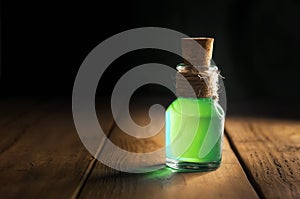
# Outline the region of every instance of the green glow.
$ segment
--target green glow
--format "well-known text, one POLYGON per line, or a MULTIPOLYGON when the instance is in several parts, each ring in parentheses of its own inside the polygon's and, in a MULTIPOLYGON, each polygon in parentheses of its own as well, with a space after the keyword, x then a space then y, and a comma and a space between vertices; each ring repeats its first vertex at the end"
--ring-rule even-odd
POLYGON ((168 167, 164 167, 164 168, 154 171, 147 173, 145 175, 147 179, 153 179, 168 178, 172 176, 175 172, 175 171, 168 167))

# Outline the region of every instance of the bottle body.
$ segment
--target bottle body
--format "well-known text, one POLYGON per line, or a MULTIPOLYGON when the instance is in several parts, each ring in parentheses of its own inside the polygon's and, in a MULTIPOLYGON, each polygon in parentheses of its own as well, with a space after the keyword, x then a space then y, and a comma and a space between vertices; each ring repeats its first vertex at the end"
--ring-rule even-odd
POLYGON ((204 171, 213 170, 219 167, 222 156, 222 144, 224 127, 225 115, 223 109, 216 101, 211 98, 190 98, 180 97, 171 103, 166 112, 166 164, 170 167, 181 170, 193 170, 204 171))

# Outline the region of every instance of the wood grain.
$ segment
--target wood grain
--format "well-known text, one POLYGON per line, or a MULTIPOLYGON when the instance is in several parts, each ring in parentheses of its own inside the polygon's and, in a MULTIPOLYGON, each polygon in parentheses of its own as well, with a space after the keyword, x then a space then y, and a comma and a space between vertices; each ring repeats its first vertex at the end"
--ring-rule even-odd
POLYGON ((300 121, 254 118, 241 118, 236 117, 232 118, 228 118, 227 121, 226 129, 232 144, 244 165, 249 177, 263 198, 300 198, 300 121))
POLYGON ((1 117, 0 134, 0 155, 6 150, 16 143, 19 139, 22 134, 31 126, 32 126, 39 121, 46 115, 47 115, 49 111, 53 109, 54 104, 42 102, 38 103, 34 100, 33 101, 29 100, 29 101, 22 99, 19 100, 1 101, 0 105, 3 109, 2 108, 0 119, 1 117))
MULTIPOLYGON (((250 184, 233 152, 229 146, 225 138, 225 142, 222 165, 218 170, 212 172, 196 173, 177 173, 167 168, 163 168, 159 170, 148 173, 137 174, 120 172, 103 165, 99 162, 97 162, 84 187, 79 198, 157 198, 245 198, 259 198, 250 184)), ((120 147, 129 151, 143 153, 155 150, 164 146, 164 129, 157 135, 153 137, 145 139, 137 139, 124 133, 115 125, 110 135, 111 141, 120 147)), ((136 111, 132 114, 138 124, 146 124, 150 120, 145 112, 136 111)), ((153 160, 149 159, 149 161, 164 163, 164 159, 158 156, 159 160, 153 160)), ((121 158, 114 160, 120 164, 127 163, 121 158)), ((110 157, 114 157, 114 152, 111 152, 110 157)))
MULTIPOLYGON (((78 136, 72 119, 71 104, 58 100, 50 101, 0 100, 0 173, 0 198, 181 198, 258 198, 257 192, 261 198, 300 198, 300 121, 243 117, 227 118, 226 127, 228 139, 225 137, 222 163, 220 168, 214 172, 194 173, 179 173, 165 167, 159 170, 146 173, 137 174, 121 172, 110 168, 95 160, 85 149, 78 136)), ((164 146, 164 128, 155 136, 148 138, 138 139, 124 133, 114 122, 106 102, 100 102, 97 108, 101 126, 114 144, 125 150, 140 153, 151 152, 164 146)), ((147 109, 135 105, 131 115, 138 124, 145 125, 149 122, 147 109)), ((103 143, 100 153, 121 166, 126 164, 128 159, 118 156, 112 151, 106 151, 103 143)), ((163 165, 165 160, 161 155, 147 161, 151 163, 163 165)), ((148 134, 151 130, 150 127, 144 131, 148 134)))
MULTIPOLYGON (((32 106, 32 111, 6 126, 1 129, 1 138, 5 138, 0 145, 4 149, 0 155, 0 192, 1 198, 70 198, 84 177, 87 169, 90 163, 93 159, 86 150, 80 140, 75 129, 73 122, 70 102, 67 103, 58 101, 53 101, 42 106, 32 106)), ((109 129, 113 122, 111 118, 106 117, 106 128, 109 129)))
POLYGON ((19 119, 20 118, 24 115, 31 111, 31 108, 35 105, 45 100, 32 99, 24 98, 19 99, 13 98, 1 98, 0 101, 0 126, 2 127, 6 125, 9 125, 9 123, 19 119))

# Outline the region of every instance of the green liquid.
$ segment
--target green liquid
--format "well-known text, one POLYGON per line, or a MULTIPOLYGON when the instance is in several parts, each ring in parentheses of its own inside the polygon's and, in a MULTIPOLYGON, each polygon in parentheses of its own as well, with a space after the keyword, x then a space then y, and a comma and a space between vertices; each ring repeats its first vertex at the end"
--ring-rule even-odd
POLYGON ((222 142, 224 126, 224 119, 225 117, 224 112, 220 105, 211 98, 178 98, 169 106, 166 112, 166 164, 172 168, 186 170, 198 170, 200 171, 213 170, 219 167, 222 155, 222 142))

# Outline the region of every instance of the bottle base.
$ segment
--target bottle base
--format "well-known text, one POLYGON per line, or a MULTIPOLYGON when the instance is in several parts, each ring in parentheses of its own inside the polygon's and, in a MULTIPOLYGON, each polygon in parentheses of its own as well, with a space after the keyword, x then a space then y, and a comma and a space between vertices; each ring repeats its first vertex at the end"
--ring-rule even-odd
POLYGON ((181 171, 200 171, 198 172, 205 171, 211 171, 215 170, 220 167, 220 165, 221 161, 211 162, 200 163, 196 162, 189 162, 177 160, 166 158, 166 165, 171 168, 174 169, 181 171))

